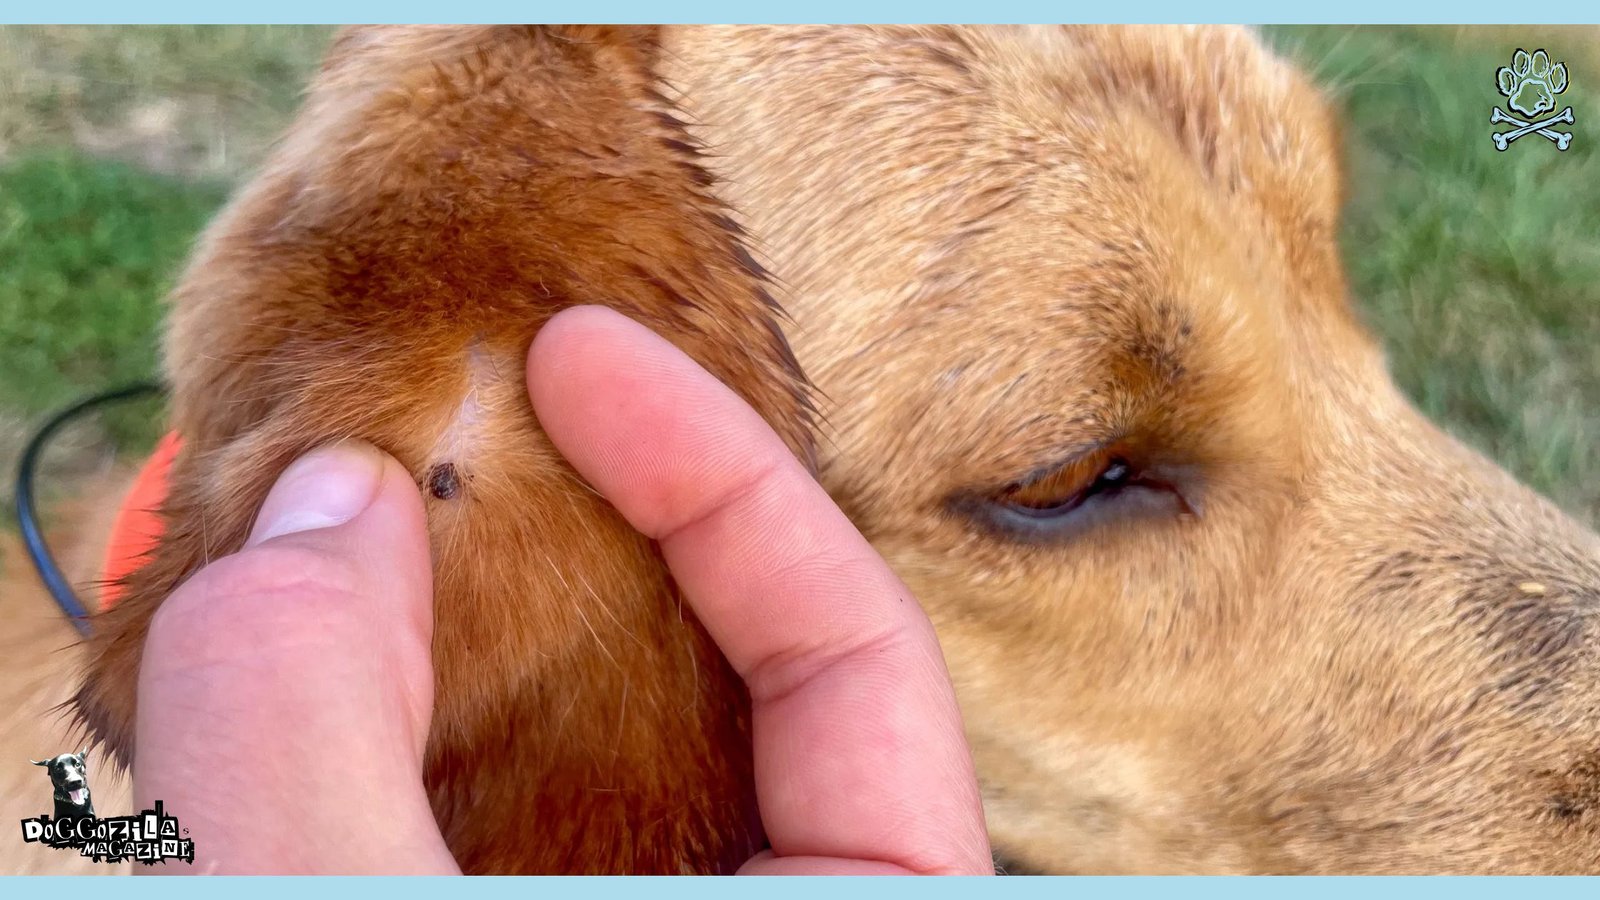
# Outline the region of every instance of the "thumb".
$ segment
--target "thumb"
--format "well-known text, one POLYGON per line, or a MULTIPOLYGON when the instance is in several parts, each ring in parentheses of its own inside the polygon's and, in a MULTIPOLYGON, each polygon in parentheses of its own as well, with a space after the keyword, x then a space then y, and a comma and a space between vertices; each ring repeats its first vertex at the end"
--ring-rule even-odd
POLYGON ((422 758, 432 711, 432 578, 423 506, 416 487, 400 464, 368 445, 342 444, 312 452, 288 467, 270 492, 243 550, 206 566, 167 599, 151 622, 140 673, 133 790, 140 810, 162 801, 195 843, 196 871, 299 873, 454 871, 423 790, 422 758))

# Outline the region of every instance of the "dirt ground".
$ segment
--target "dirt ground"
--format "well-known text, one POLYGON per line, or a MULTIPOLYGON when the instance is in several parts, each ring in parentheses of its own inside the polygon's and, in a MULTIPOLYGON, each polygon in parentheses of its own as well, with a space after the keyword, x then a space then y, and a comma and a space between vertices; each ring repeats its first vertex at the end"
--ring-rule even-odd
MULTIPOLYGON (((80 739, 56 708, 70 693, 79 653, 76 634, 39 582, 16 533, 0 530, 0 666, 0 835, 0 875, 127 874, 130 864, 96 864, 67 851, 21 842, 18 821, 52 811, 51 785, 45 771, 29 762, 80 749, 80 739)), ((93 597, 92 583, 97 576, 114 513, 132 480, 133 469, 118 466, 83 482, 77 498, 52 507, 51 548, 87 600, 93 597)), ((100 815, 123 815, 131 812, 128 778, 100 765, 92 751, 87 774, 95 808, 100 815)))

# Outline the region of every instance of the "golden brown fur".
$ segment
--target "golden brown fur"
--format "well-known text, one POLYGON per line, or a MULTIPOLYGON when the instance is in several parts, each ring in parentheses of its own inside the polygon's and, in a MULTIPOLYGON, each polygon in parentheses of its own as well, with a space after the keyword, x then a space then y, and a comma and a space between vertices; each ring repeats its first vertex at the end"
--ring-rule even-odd
POLYGON ((1600 578, 1596 539, 1417 416, 1395 389, 1349 306, 1335 242, 1340 194, 1334 121, 1314 90, 1241 30, 1165 28, 738 28, 665 29, 364 29, 342 36, 283 148, 212 229, 177 293, 169 353, 179 427, 191 442, 177 469, 168 541, 101 626, 79 707, 94 731, 127 759, 139 641, 160 598, 206 559, 237 547, 268 484, 291 456, 331 437, 361 436, 396 454, 424 484, 443 461, 465 474, 461 496, 429 500, 438 575, 438 697, 428 779, 450 845, 472 871, 723 870, 755 846, 742 693, 679 603, 652 550, 579 483, 540 435, 520 391, 521 356, 538 325, 562 305, 607 302, 659 329, 745 395, 800 454, 811 452, 804 386, 763 291, 762 261, 778 276, 795 351, 825 402, 817 456, 821 480, 919 597, 938 626, 968 724, 996 850, 1023 868, 1083 872, 1600 871, 1600 762, 1594 622, 1600 578), (1086 505, 1051 536, 997 524, 996 503, 1069 494, 1112 455, 1132 461, 1146 486, 1086 505), (489 791, 481 754, 499 755, 489 791))

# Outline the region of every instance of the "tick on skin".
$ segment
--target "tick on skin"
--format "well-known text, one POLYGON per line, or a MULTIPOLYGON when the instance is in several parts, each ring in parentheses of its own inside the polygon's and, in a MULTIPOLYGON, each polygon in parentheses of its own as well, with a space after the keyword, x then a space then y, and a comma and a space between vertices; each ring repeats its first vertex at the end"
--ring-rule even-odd
POLYGON ((460 487, 460 478, 454 464, 448 462, 435 465, 429 472, 427 479, 427 487, 432 496, 438 499, 445 500, 451 499, 459 493, 460 487))

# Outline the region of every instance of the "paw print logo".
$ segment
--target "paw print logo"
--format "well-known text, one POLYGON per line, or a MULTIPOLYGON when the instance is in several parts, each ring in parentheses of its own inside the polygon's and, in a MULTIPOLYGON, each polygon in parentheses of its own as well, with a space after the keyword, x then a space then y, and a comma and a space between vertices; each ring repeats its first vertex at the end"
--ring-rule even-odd
MULTIPOLYGON (((1557 96, 1568 88, 1568 74, 1563 62, 1552 63, 1544 48, 1530 54, 1522 49, 1516 49, 1510 66, 1501 67, 1497 73, 1497 84, 1500 94, 1507 99, 1507 106, 1531 119, 1555 109, 1557 96)), ((1569 106, 1560 113, 1538 121, 1524 121, 1496 107, 1491 112, 1491 124, 1507 123, 1516 126, 1511 131, 1492 133, 1492 138, 1498 150, 1505 151, 1512 142, 1530 133, 1536 133, 1556 144, 1558 150, 1565 151, 1570 145, 1572 133, 1558 131, 1549 126, 1574 123, 1573 109, 1569 106)))
POLYGON ((1563 63, 1552 64, 1545 50, 1539 49, 1531 55, 1519 48, 1515 52, 1511 67, 1501 67, 1496 74, 1500 93, 1509 99, 1507 106, 1527 116, 1534 116, 1554 109, 1556 96, 1567 88, 1567 71, 1563 63))

